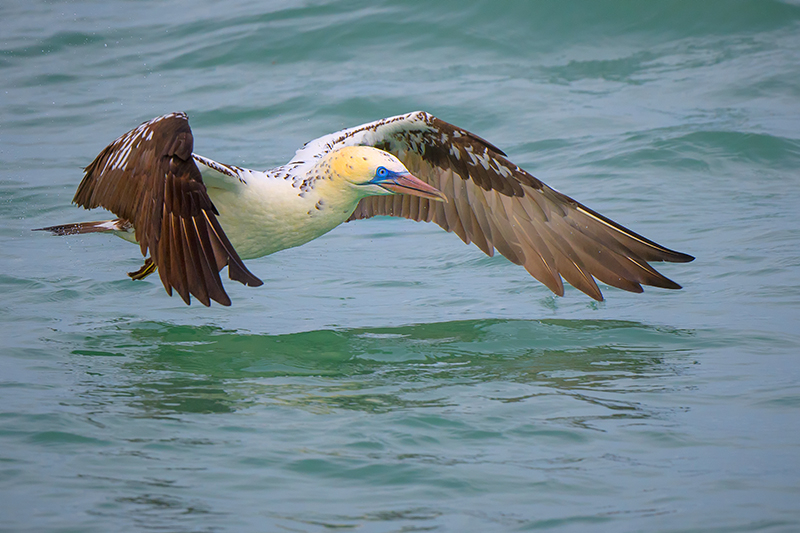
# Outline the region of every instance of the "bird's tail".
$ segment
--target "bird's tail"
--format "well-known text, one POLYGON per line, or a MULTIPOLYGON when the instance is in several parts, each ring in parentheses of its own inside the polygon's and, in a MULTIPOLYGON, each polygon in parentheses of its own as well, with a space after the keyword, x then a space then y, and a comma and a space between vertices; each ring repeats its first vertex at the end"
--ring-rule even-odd
POLYGON ((112 219, 114 220, 73 223, 33 229, 33 231, 48 231, 55 235, 65 236, 69 235, 93 233, 104 232, 129 232, 132 228, 131 224, 126 220, 122 219, 112 219))
MULTIPOLYGON (((122 219, 112 219, 114 220, 73 223, 58 225, 34 229, 33 231, 48 231, 55 235, 62 236, 93 233, 113 233, 125 237, 133 234, 133 228, 129 221, 122 219)), ((133 280, 141 280, 156 271, 157 267, 150 257, 147 257, 144 264, 138 271, 127 273, 133 280)))

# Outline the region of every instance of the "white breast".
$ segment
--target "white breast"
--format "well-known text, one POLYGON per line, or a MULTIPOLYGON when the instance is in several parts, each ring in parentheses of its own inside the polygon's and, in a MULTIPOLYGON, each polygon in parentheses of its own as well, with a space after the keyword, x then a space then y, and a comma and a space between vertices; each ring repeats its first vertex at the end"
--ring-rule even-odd
POLYGON ((242 259, 256 258, 284 249, 301 245, 324 234, 345 221, 355 208, 358 199, 343 198, 338 202, 334 199, 320 197, 319 190, 313 187, 302 187, 295 181, 275 171, 265 172, 241 170, 244 182, 235 187, 216 187, 212 180, 207 181, 209 195, 220 213, 219 220, 234 247, 242 259))

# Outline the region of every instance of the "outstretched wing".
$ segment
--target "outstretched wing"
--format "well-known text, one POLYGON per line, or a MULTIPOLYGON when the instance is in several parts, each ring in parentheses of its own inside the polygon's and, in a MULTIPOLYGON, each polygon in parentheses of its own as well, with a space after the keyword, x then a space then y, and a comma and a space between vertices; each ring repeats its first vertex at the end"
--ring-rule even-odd
POLYGON ((85 170, 86 174, 75 195, 73 202, 87 209, 102 207, 132 223, 143 255, 149 253, 159 272, 162 283, 169 294, 175 289, 186 303, 190 303, 190 294, 209 307, 211 298, 223 305, 230 305, 230 299, 224 289, 218 272, 227 265, 230 278, 250 286, 257 286, 263 283, 247 269, 229 241, 216 218, 218 213, 208 195, 199 170, 192 157, 193 137, 185 113, 171 113, 146 122, 120 137, 103 150, 85 170))
POLYGON ((346 145, 369 145, 391 152, 401 160, 413 174, 442 191, 450 201, 444 203, 407 195, 379 196, 362 199, 349 220, 386 215, 436 223, 446 230, 455 233, 466 243, 473 243, 490 256, 497 250, 511 261, 524 266, 529 273, 559 295, 564 293, 562 278, 597 301, 603 298, 594 278, 613 286, 633 292, 642 292, 642 284, 675 289, 681 287, 649 266, 648 261, 689 262, 692 256, 668 249, 631 231, 548 186, 507 159, 501 150, 477 136, 424 112, 415 113, 389 118, 326 136, 298 152, 297 158, 306 159, 313 152, 322 152, 346 145))

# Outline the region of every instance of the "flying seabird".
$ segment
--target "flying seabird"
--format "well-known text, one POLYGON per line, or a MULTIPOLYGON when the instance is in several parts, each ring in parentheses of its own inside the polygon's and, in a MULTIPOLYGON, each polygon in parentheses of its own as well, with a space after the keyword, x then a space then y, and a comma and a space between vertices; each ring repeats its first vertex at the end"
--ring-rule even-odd
POLYGON ((305 144, 287 164, 267 171, 256 171, 221 163, 193 153, 193 138, 186 113, 178 112, 154 118, 114 140, 88 166, 72 202, 87 209, 103 207, 118 217, 112 220, 59 225, 40 229, 61 235, 101 232, 113 233, 139 245, 146 262, 139 270, 128 275, 139 280, 157 270, 168 295, 174 288, 188 305, 192 295, 208 307, 211 299, 223 305, 231 305, 218 273, 227 265, 229 277, 251 287, 263 284, 242 262, 309 242, 347 221, 387 215, 435 223, 491 256, 496 251, 525 269, 558 296, 565 294, 562 278, 597 301, 604 299, 594 279, 630 292, 643 292, 642 284, 678 290, 680 286, 647 264, 652 261, 689 262, 694 257, 666 248, 622 226, 552 188, 508 160, 503 151, 476 135, 421 111, 387 118, 330 134, 305 144))

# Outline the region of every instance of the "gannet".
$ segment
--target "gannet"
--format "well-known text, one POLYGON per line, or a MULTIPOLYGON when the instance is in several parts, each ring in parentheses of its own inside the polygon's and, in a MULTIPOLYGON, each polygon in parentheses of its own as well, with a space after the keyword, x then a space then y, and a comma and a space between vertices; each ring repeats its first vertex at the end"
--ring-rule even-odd
POLYGON ((220 163, 193 152, 193 137, 186 113, 176 112, 151 119, 113 141, 88 166, 72 202, 89 210, 101 206, 118 217, 110 220, 57 225, 40 229, 57 234, 112 233, 138 244, 146 263, 129 277, 140 280, 156 270, 169 296, 174 289, 188 305, 192 296, 208 307, 211 299, 225 306, 232 304, 218 273, 227 265, 229 278, 253 287, 263 284, 242 262, 315 240, 342 223, 381 215, 433 222, 493 257, 495 249, 512 262, 521 265, 555 294, 564 296, 562 278, 597 301, 604 299, 594 279, 631 292, 643 292, 642 285, 674 289, 682 288, 649 265, 651 261, 689 262, 694 257, 664 247, 624 227, 550 187, 507 159, 505 152, 478 136, 422 111, 382 119, 326 135, 304 145, 287 164, 263 172, 220 163))

